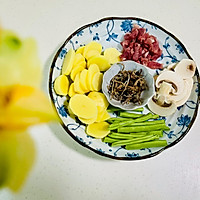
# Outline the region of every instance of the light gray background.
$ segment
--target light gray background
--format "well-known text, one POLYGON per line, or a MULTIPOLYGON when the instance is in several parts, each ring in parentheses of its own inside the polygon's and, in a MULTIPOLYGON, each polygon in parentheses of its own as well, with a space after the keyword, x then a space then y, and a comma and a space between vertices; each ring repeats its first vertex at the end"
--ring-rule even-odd
MULTIPOLYGON (((66 135, 61 126, 56 124, 48 126, 47 125, 37 126, 30 130, 35 142, 38 154, 36 162, 23 188, 18 194, 14 194, 6 189, 0 191, 0 200, 23 200, 27 199, 34 200, 113 200, 136 200, 200 200, 200 120, 198 115, 192 128, 188 134, 179 144, 168 150, 153 158, 141 161, 118 161, 101 157, 77 144, 70 136, 66 135)), ((49 67, 54 54, 57 49, 70 34, 81 26, 107 16, 135 16, 150 20, 162 26, 175 35, 184 43, 189 52, 196 62, 200 67, 200 0, 129 0, 125 1, 109 0, 43 0, 39 1, 33 0, 0 0, 0 24, 5 28, 14 30, 23 37, 33 36, 37 40, 40 56, 44 69, 44 78, 43 87, 47 92, 47 83, 49 67)))

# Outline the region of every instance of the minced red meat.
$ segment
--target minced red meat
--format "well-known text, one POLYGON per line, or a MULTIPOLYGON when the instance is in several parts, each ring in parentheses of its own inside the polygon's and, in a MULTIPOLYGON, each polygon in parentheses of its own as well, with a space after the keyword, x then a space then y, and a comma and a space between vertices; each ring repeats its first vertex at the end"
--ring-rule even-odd
POLYGON ((123 50, 121 56, 120 55, 121 60, 132 60, 148 67, 154 69, 162 69, 164 65, 155 61, 162 55, 162 51, 159 46, 159 43, 156 37, 146 32, 146 29, 142 28, 135 24, 131 32, 127 33, 124 35, 124 39, 121 43, 123 50))

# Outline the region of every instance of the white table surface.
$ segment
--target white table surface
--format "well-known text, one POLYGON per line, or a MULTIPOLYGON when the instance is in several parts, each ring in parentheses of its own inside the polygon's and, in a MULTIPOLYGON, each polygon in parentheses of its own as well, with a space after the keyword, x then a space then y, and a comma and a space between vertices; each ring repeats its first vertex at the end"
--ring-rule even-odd
MULTIPOLYGON (((35 127, 31 129, 31 134, 36 144, 38 156, 34 166, 23 188, 18 194, 14 194, 6 189, 0 190, 0 200, 9 200, 83 200, 118 200, 122 199, 129 200, 196 200, 200 199, 200 121, 199 112, 196 120, 190 131, 182 141, 173 147, 150 159, 138 161, 118 161, 102 157, 86 149, 77 143, 69 136, 65 132, 59 124, 44 125, 35 127)), ((44 75, 43 88, 47 91, 47 83, 49 67, 55 52, 67 37, 70 34, 81 26, 107 16, 135 16, 150 20, 162 26, 175 35, 184 43, 189 52, 196 62, 200 67, 200 0, 194 0, 129 0, 125 1, 109 0, 43 0, 39 1, 33 0, 0 0, 0 24, 5 28, 12 29, 24 37, 32 36, 36 39, 38 44, 40 57, 44 68, 44 75)))

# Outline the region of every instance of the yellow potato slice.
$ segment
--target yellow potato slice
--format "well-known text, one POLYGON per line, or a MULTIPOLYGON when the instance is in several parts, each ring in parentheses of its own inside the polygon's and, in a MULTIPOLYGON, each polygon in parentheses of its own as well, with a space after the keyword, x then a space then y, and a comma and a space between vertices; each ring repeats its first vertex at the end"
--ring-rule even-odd
POLYGON ((97 117, 89 119, 87 119, 79 117, 79 119, 82 123, 87 124, 91 124, 95 122, 97 118, 97 117))
POLYGON ((83 89, 80 84, 80 73, 78 73, 75 78, 74 83, 74 90, 76 93, 83 94, 87 92, 88 91, 83 90, 83 89))
POLYGON ((83 53, 85 46, 83 46, 79 47, 76 51, 76 54, 80 54, 79 53, 83 55, 83 53))
POLYGON ((86 69, 85 69, 81 71, 80 76, 80 84, 81 88, 84 88, 82 89, 89 92, 89 88, 87 86, 88 70, 86 69))
POLYGON ((85 63, 86 66, 86 62, 85 59, 82 54, 78 53, 78 55, 76 52, 73 64, 73 68, 77 66, 77 64, 78 66, 80 62, 81 63, 84 65, 85 63), (83 64, 83 63, 84 63, 84 64, 83 64))
POLYGON ((54 89, 56 93, 56 94, 64 96, 68 94, 69 86, 69 81, 67 77, 68 76, 62 75, 58 76, 55 80, 54 85, 54 89))
POLYGON ((92 82, 94 75, 98 72, 99 73, 100 72, 99 69, 98 65, 94 64, 91 64, 88 69, 87 85, 87 87, 90 89, 88 90, 92 90, 92 82))
POLYGON ((74 83, 71 83, 70 87, 69 88, 68 95, 71 97, 75 95, 76 94, 77 94, 74 89, 74 83))
POLYGON ((80 72, 85 69, 85 66, 81 64, 78 65, 72 69, 70 76, 70 78, 74 81, 76 75, 80 72))
POLYGON ((97 117, 96 122, 99 122, 104 121, 110 118, 110 116, 106 109, 98 109, 98 113, 97 117))
POLYGON ((108 129, 109 125, 107 122, 94 122, 96 123, 89 124, 86 129, 86 133, 90 136, 100 139, 100 138, 104 138, 106 136, 110 133, 110 130, 108 129))
POLYGON ((97 106, 99 106, 103 109, 107 109, 107 108, 109 105, 108 101, 107 100, 107 99, 103 93, 99 92, 98 92, 92 91, 94 92, 90 92, 88 95, 88 97, 92 99, 96 102, 97 106))
POLYGON ((112 64, 116 63, 120 61, 120 57, 118 57, 122 54, 115 48, 107 48, 104 52, 104 53, 105 58, 110 62, 108 63, 112 64))
POLYGON ((88 62, 88 66, 92 64, 97 64, 100 70, 101 71, 105 71, 109 69, 111 65, 110 65, 109 61, 104 57, 106 56, 100 55, 96 56, 94 56, 89 59, 88 62))
POLYGON ((85 57, 87 60, 94 56, 96 56, 100 55, 100 52, 97 50, 92 50, 88 51, 85 55, 85 57))
POLYGON ((69 102, 69 106, 73 113, 79 117, 86 119, 91 119, 97 117, 97 113, 98 113, 97 107, 95 101, 94 101, 87 96, 83 94, 77 94, 70 98, 69 102))
POLYGON ((67 53, 64 59, 62 69, 62 74, 69 75, 72 69, 75 57, 75 51, 72 49, 70 49, 67 53))
POLYGON ((92 89, 93 91, 97 91, 101 90, 102 86, 103 74, 99 72, 95 73, 92 80, 92 85, 91 83, 92 89))
POLYGON ((92 41, 86 45, 83 52, 83 56, 86 57, 86 55, 89 51, 94 50, 98 51, 100 55, 102 50, 102 45, 99 43, 95 41, 92 41))

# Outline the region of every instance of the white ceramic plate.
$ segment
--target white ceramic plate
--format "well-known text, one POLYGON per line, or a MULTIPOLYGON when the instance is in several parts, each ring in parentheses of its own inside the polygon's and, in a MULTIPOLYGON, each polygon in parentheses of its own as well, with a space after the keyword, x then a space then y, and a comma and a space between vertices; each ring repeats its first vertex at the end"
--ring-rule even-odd
MULTIPOLYGON (((56 95, 53 89, 53 83, 56 77, 60 75, 64 57, 70 48, 76 49, 81 46, 89 43, 90 41, 95 40, 103 45, 103 49, 110 47, 114 47, 121 51, 122 49, 120 43, 123 39, 124 34, 132 30, 133 24, 137 24, 141 27, 144 27, 151 34, 157 37, 158 40, 163 53, 161 57, 157 61, 161 63, 165 66, 169 64, 177 62, 184 58, 191 58, 183 44, 172 34, 160 26, 152 22, 146 20, 133 17, 108 17, 110 18, 105 18, 93 23, 81 27, 69 36, 56 54, 52 63, 49 78, 49 90, 52 101, 66 131, 73 139, 85 147, 103 156, 115 159, 128 160, 136 160, 148 158, 157 155, 164 150, 178 143, 188 132, 192 126, 197 114, 199 102, 199 86, 198 79, 199 77, 198 68, 195 73, 193 89, 190 97, 186 103, 182 106, 177 108, 176 113, 168 117, 164 118, 166 120, 166 124, 170 127, 170 131, 164 132, 163 139, 167 139, 168 146, 164 147, 139 149, 140 150, 125 150, 124 148, 118 147, 113 148, 99 139, 95 139, 85 134, 85 126, 78 123, 68 115, 64 103, 67 99, 63 97, 56 95)), ((156 74, 159 70, 154 70, 152 73, 156 74)), ((145 107, 144 113, 149 112, 145 107)))

